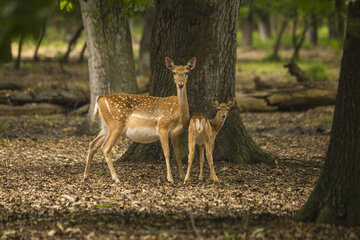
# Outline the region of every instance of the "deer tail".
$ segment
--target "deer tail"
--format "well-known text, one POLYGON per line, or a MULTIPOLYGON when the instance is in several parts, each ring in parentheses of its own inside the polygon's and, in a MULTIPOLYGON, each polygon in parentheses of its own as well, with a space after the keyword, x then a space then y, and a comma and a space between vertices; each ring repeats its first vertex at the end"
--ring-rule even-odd
POLYGON ((204 131, 205 127, 205 119, 201 119, 200 121, 200 119, 196 119, 195 125, 196 129, 197 132, 200 133, 204 131))
POLYGON ((94 110, 93 119, 95 119, 98 113, 99 109, 97 108, 99 108, 98 105, 98 99, 102 96, 97 96, 96 98, 94 110))

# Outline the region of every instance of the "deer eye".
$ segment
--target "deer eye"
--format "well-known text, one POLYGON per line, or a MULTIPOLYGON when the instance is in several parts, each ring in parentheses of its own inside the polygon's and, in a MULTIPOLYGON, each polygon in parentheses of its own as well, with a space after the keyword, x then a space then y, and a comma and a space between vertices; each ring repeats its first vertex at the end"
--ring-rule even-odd
POLYGON ((176 72, 173 72, 173 75, 176 75, 176 72))

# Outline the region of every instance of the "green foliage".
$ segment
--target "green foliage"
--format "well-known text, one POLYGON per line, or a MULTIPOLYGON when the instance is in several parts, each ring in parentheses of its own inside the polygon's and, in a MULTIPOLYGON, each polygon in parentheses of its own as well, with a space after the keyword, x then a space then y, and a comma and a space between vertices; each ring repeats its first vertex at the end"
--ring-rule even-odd
POLYGON ((327 74, 323 65, 324 64, 318 63, 310 66, 306 69, 306 73, 311 77, 315 79, 328 79, 328 74, 327 74))
POLYGON ((62 0, 60 3, 60 9, 63 10, 64 10, 64 9, 68 12, 72 11, 74 8, 73 3, 72 5, 71 1, 67 0, 62 0))

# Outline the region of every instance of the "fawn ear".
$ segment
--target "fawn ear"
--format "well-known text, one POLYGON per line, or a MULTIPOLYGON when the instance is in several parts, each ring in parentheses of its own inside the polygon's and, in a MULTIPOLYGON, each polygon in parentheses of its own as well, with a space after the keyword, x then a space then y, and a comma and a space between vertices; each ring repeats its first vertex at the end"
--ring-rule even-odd
POLYGON ((193 58, 189 60, 187 64, 186 69, 189 71, 195 68, 196 63, 196 59, 194 56, 193 58))
POLYGON ((175 66, 174 65, 173 59, 172 61, 169 57, 165 57, 165 63, 167 68, 171 70, 173 70, 175 66))
POLYGON ((230 108, 234 106, 235 102, 235 97, 232 98, 228 101, 227 106, 230 108))
POLYGON ((217 108, 219 106, 219 102, 217 101, 215 97, 212 97, 212 103, 215 108, 217 108))

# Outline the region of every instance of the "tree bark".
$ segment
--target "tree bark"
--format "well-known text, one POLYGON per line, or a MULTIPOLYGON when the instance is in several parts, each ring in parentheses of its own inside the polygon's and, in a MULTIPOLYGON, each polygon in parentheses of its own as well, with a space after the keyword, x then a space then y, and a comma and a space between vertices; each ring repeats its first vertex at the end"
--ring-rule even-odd
POLYGON ((34 61, 39 61, 38 52, 39 49, 44 36, 45 36, 46 28, 46 22, 47 22, 45 18, 44 20, 41 33, 40 37, 37 43, 36 48, 34 52, 33 62, 34 61))
POLYGON ((116 92, 137 93, 137 88, 134 59, 133 56, 131 35, 128 20, 128 16, 122 12, 124 10, 121 1, 113 1, 112 7, 105 7, 100 4, 104 1, 98 0, 88 0, 86 1, 80 0, 83 21, 86 32, 86 39, 88 51, 88 60, 90 80, 90 97, 89 122, 92 123, 92 117, 95 104, 95 100, 97 96, 112 92, 116 92), (89 13, 97 13, 96 17, 89 16, 89 13))
POLYGON ((151 38, 152 32, 155 16, 155 7, 151 7, 147 9, 144 20, 144 24, 140 44, 140 48, 138 64, 137 75, 150 75, 150 58, 151 38))
MULTIPOLYGON (((175 95, 176 91, 172 78, 172 74, 165 66, 164 60, 166 56, 172 57, 177 65, 184 65, 191 57, 196 57, 197 61, 195 69, 189 73, 187 88, 190 114, 198 112, 205 113, 211 118, 215 115, 216 110, 211 103, 211 97, 215 96, 221 102, 225 102, 235 95, 236 34, 240 1, 235 0, 227 1, 179 0, 157 0, 156 5, 156 14, 152 38, 150 95, 161 97, 175 95)), ((243 124, 238 106, 234 106, 231 110, 225 123, 216 140, 213 156, 215 160, 225 160, 240 163, 246 163, 273 162, 273 158, 258 146, 250 137, 243 124)), ((134 143, 121 159, 146 161, 150 158, 158 158, 163 155, 158 143, 146 145, 134 143)), ((182 153, 183 157, 187 156, 187 139, 185 135, 182 142, 182 153)))
POLYGON ((261 42, 263 42, 272 37, 271 26, 270 20, 270 16, 268 15, 264 15, 260 17, 258 21, 258 26, 260 38, 261 42))
POLYGON ((317 183, 308 200, 297 214, 297 219, 303 221, 311 221, 322 223, 340 224, 349 226, 360 225, 360 207, 359 203, 360 195, 360 132, 360 94, 360 69, 358 66, 358 61, 360 54, 360 27, 359 23, 360 15, 360 1, 349 2, 348 15, 348 24, 341 67, 339 84, 335 108, 334 117, 328 150, 325 159, 325 163, 317 183))
POLYGON ((248 16, 244 18, 241 18, 240 22, 241 24, 242 37, 241 42, 241 46, 244 47, 248 47, 252 46, 252 41, 253 25, 253 15, 251 11, 250 11, 248 16))
POLYGON ((17 70, 21 69, 20 68, 21 59, 21 55, 23 42, 24 37, 22 36, 21 36, 19 41, 18 48, 18 53, 17 57, 15 61, 14 68, 17 70))
POLYGON ((83 24, 77 29, 77 30, 74 34, 70 41, 69 42, 67 50, 61 60, 61 63, 67 63, 69 59, 69 55, 75 45, 83 30, 84 29, 83 24))

